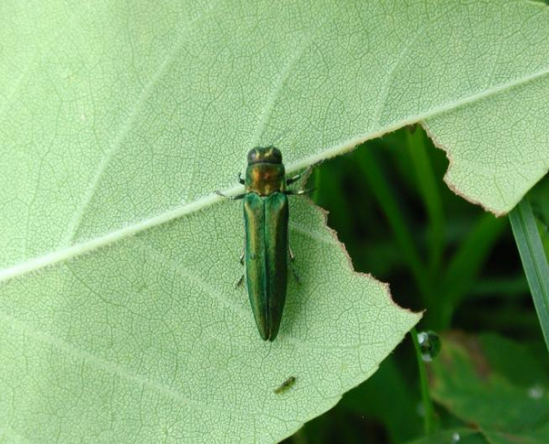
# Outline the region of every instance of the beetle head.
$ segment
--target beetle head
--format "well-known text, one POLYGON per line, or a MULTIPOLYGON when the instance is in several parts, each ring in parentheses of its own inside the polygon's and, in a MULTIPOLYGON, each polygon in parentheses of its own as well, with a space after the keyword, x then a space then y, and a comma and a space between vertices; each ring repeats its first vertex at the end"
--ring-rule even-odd
POLYGON ((248 163, 249 165, 261 163, 278 164, 282 164, 282 155, 280 150, 274 147, 271 146, 267 147, 256 147, 249 151, 248 156, 248 163))

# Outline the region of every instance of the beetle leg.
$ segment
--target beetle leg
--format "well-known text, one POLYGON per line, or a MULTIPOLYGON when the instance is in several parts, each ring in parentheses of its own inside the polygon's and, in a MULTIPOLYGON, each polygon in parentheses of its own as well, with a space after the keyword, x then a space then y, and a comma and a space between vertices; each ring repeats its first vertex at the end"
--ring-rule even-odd
POLYGON ((244 274, 243 274, 236 283, 235 286, 235 288, 237 288, 243 283, 244 279, 244 274))
POLYGON ((307 194, 315 190, 315 187, 307 189, 294 191, 295 190, 291 190, 285 191, 286 196, 287 195, 300 195, 307 194))
POLYGON ((296 270, 295 269, 293 262, 295 261, 295 255, 292 250, 290 246, 288 246, 288 250, 290 259, 289 266, 295 279, 298 284, 301 284, 301 280, 296 270))
POLYGON ((287 179, 286 182, 287 185, 290 185, 298 180, 304 175, 305 175, 309 174, 312 169, 313 168, 309 166, 306 170, 292 177, 287 179))
POLYGON ((294 262, 295 260, 295 253, 294 255, 293 251, 290 246, 288 246, 290 259, 290 262, 294 262))
POLYGON ((287 179, 286 181, 286 185, 290 185, 295 182, 301 178, 302 174, 298 174, 292 177, 287 179))
POLYGON ((290 263, 290 268, 295 279, 297 283, 297 284, 301 284, 301 279, 292 263, 290 263))
POLYGON ((240 195, 234 196, 228 196, 224 194, 217 190, 216 189, 215 193, 220 196, 227 198, 231 200, 238 200, 244 198, 246 195, 246 193, 240 195))
POLYGON ((243 178, 242 180, 242 175, 239 171, 238 178, 238 182, 241 184, 245 184, 245 180, 243 178))
MULTIPOLYGON (((241 265, 245 265, 244 264, 245 251, 244 248, 240 256, 239 261, 241 265)), ((236 283, 235 286, 235 288, 239 287, 243 282, 244 276, 244 274, 243 274, 236 283)))

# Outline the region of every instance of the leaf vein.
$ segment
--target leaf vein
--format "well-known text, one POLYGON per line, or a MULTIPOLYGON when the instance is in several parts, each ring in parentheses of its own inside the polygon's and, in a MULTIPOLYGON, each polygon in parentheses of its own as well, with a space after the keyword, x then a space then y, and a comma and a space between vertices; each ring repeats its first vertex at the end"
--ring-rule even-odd
POLYGON ((99 186, 101 180, 108 166, 121 146, 134 125, 139 114, 143 108, 146 102, 154 91, 156 86, 165 74, 174 61, 181 50, 186 37, 194 24, 198 22, 203 18, 205 14, 203 14, 192 20, 180 35, 178 39, 164 61, 154 73, 151 77, 150 81, 145 85, 131 111, 121 126, 119 131, 110 147, 103 156, 81 201, 79 207, 70 221, 67 230, 62 246, 66 246, 71 245, 77 234, 86 210, 90 204, 99 186))
MULTIPOLYGON (((161 225, 186 215, 199 211, 223 200, 219 196, 212 194, 176 208, 94 238, 70 246, 66 245, 60 249, 15 265, 0 271, 0 284, 9 280, 73 258, 128 238, 148 229, 161 225)), ((544 78, 549 74, 549 66, 541 70, 531 74, 466 97, 446 103, 427 111, 412 115, 374 131, 369 132, 350 139, 288 165, 287 171, 291 173, 352 150, 357 145, 371 139, 376 138, 405 126, 424 121, 473 103, 544 78)), ((234 196, 242 192, 243 187, 238 185, 222 191, 225 195, 234 196)))

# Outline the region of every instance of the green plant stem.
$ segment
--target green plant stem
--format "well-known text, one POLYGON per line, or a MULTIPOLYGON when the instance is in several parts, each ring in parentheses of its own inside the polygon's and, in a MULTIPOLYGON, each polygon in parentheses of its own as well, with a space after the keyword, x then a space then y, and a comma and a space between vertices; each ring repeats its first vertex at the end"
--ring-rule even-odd
POLYGON ((415 170, 417 182, 422 195, 429 221, 430 262, 429 267, 430 274, 432 278, 436 277, 440 268, 441 261, 444 251, 444 227, 445 223, 441 197, 435 176, 432 164, 428 154, 423 130, 418 126, 414 132, 410 131, 406 132, 408 150, 415 170))
POLYGON ((402 251, 404 257, 409 265, 423 300, 425 306, 430 307, 432 299, 432 291, 427 276, 426 270, 414 243, 406 222, 400 210, 395 196, 372 151, 371 146, 365 146, 363 150, 358 157, 360 166, 377 202, 382 209, 402 251))
MULTIPOLYGON (((331 208, 330 215, 331 223, 338 227, 338 234, 341 239, 348 239, 350 235, 350 221, 353 219, 349 213, 349 206, 345 204, 341 197, 343 193, 340 187, 342 182, 339 169, 335 167, 327 169, 324 164, 314 169, 313 175, 314 183, 314 191, 311 197, 316 204, 322 207, 326 207, 326 203, 331 208)), ((312 180, 309 180, 306 187, 310 187, 312 180)))
POLYGON ((531 207, 527 197, 524 197, 519 203, 511 212, 509 216, 513 232, 533 299, 536 310, 547 348, 549 349, 549 267, 531 207))
POLYGON ((430 396, 427 376, 426 372, 425 363, 423 360, 417 334, 417 330, 413 327, 411 334, 415 349, 419 372, 422 402, 424 410, 424 429, 425 435, 431 434, 435 429, 435 424, 434 407, 430 396))
POLYGON ((480 217, 468 236, 453 256, 442 280, 441 288, 443 292, 440 303, 433 306, 431 311, 427 313, 430 326, 436 330, 443 330, 449 328, 454 310, 465 297, 470 290, 488 257, 492 249, 506 225, 506 219, 497 218, 490 214, 485 214, 480 217))

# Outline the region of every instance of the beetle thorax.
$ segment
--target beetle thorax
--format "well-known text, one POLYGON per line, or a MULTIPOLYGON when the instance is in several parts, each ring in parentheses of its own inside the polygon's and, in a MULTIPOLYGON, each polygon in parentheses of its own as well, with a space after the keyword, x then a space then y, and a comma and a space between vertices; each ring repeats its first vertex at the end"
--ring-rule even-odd
POLYGON ((285 190, 285 170, 283 164, 261 163, 257 163, 248 166, 246 172, 246 180, 245 184, 247 192, 255 192, 260 195, 269 195, 275 192, 281 192, 285 190))

